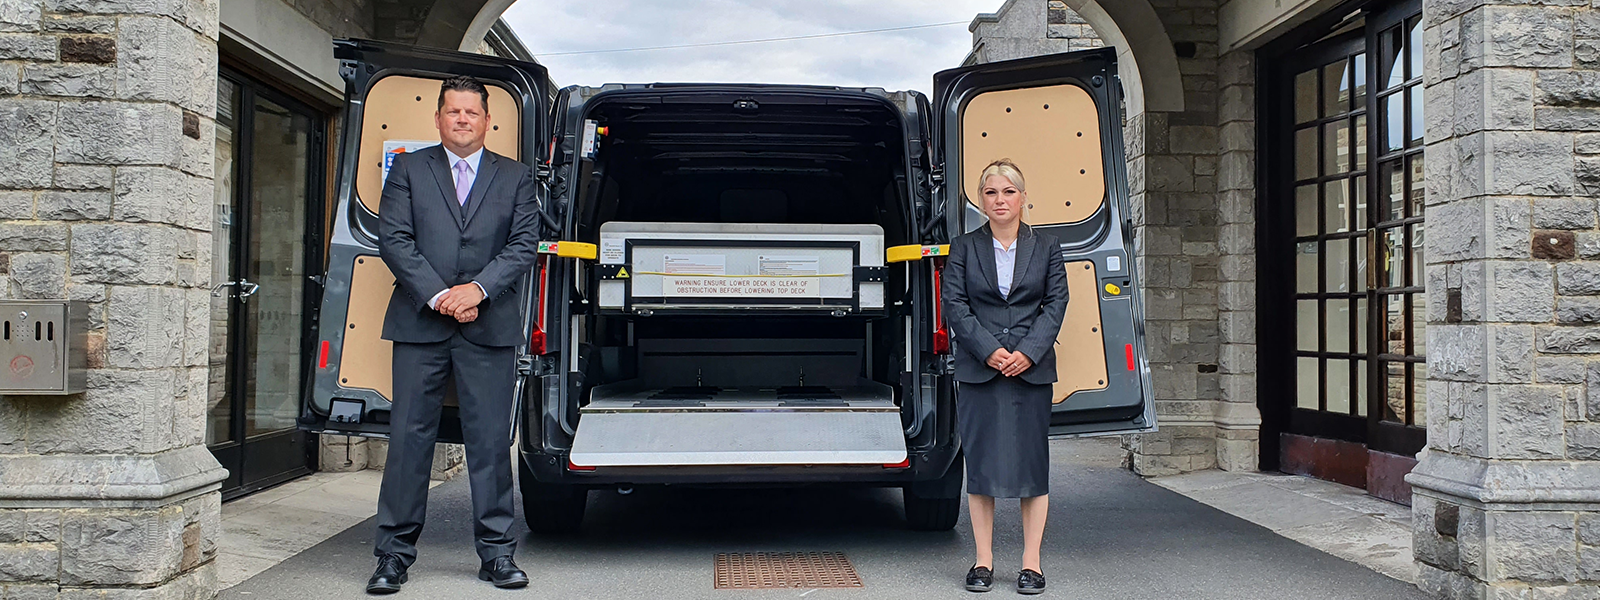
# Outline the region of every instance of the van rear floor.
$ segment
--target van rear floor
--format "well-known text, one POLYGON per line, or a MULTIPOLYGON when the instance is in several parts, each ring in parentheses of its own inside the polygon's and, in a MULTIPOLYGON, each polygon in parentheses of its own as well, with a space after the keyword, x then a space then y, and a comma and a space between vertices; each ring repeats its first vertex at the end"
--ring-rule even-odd
MULTIPOLYGON (((451 600, 494 596, 552 598, 790 598, 972 598, 1011 597, 1022 548, 1017 501, 1001 501, 996 530, 996 590, 985 597, 967 593, 960 584, 971 559, 969 526, 965 514, 953 532, 923 533, 904 529, 898 490, 762 490, 640 489, 623 496, 614 491, 592 492, 582 534, 569 538, 531 537, 518 518, 518 562, 534 580, 523 593, 497 591, 474 578, 478 564, 472 545, 467 478, 459 477, 432 490, 427 528, 419 544, 420 556, 400 597, 451 600), (718 552, 836 551, 845 553, 860 575, 865 588, 806 590, 714 590, 713 559, 718 552)), ((1052 441, 1051 508, 1044 567, 1049 583, 1045 598, 1396 599, 1428 597, 1411 585, 1299 543, 1140 478, 1118 466, 1114 440, 1052 441)), ((368 519, 220 594, 227 599, 292 598, 299 600, 358 597, 375 562, 371 555, 372 521, 368 519)))

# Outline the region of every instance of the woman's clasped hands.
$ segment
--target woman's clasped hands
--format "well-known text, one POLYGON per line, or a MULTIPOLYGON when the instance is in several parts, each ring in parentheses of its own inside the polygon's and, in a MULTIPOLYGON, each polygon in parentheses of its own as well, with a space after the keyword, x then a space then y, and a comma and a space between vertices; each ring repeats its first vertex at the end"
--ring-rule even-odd
POLYGON ((999 371, 1003 376, 1012 377, 1019 375, 1033 366, 1033 362, 1024 353, 1009 351, 1004 348, 998 348, 986 361, 989 366, 999 371))

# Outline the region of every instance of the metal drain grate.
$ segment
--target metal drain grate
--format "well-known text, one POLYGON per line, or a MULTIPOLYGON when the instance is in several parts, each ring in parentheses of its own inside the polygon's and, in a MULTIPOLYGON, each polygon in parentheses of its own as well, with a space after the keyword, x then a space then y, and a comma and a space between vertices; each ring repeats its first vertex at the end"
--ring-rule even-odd
POLYGON ((847 557, 842 552, 757 552, 753 553, 718 553, 715 557, 715 589, 763 589, 856 588, 863 587, 862 581, 847 557))

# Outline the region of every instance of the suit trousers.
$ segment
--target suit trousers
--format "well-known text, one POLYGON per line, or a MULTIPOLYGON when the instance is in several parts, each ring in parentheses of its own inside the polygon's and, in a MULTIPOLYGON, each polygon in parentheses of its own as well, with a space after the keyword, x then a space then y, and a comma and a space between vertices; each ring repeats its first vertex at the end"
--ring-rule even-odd
POLYGON ((515 360, 514 348, 481 346, 464 339, 459 332, 446 341, 426 344, 393 343, 394 406, 391 416, 391 434, 379 498, 375 555, 397 554, 408 567, 417 557, 416 544, 424 525, 431 469, 447 382, 453 378, 457 394, 471 493, 476 551, 482 561, 514 554, 515 540, 510 533, 514 518, 514 499, 510 441, 512 396, 514 389, 515 360))

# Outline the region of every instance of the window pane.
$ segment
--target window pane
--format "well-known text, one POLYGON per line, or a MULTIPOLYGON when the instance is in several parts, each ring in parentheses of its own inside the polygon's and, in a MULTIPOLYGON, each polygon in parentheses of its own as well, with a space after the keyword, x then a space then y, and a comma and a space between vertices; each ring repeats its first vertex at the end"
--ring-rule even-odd
POLYGON ((1331 239, 1326 241, 1325 268, 1325 292, 1350 292, 1350 249, 1351 245, 1349 239, 1331 239))
POLYGON ((1387 421, 1405 423, 1405 397, 1408 387, 1405 376, 1406 364, 1398 362, 1385 362, 1384 367, 1386 381, 1382 420, 1387 421))
POLYGON ((1355 360, 1352 367, 1356 370, 1357 385, 1354 391, 1354 395, 1355 399, 1354 404, 1355 414, 1363 417, 1367 415, 1367 402, 1368 394, 1367 390, 1368 378, 1367 362, 1363 360, 1355 360))
POLYGON ((1295 203, 1296 237, 1302 237, 1315 236, 1318 232, 1317 188, 1315 184, 1297 186, 1295 203))
POLYGON ((1297 319, 1296 346, 1298 350, 1315 352, 1319 350, 1318 312, 1318 300, 1298 300, 1296 304, 1297 319))
POLYGON ((1353 108, 1360 109, 1364 104, 1367 91, 1367 77, 1366 73, 1367 59, 1367 55, 1363 53, 1357 55, 1351 60, 1354 68, 1354 87, 1353 108))
POLYGON ((1367 128, 1368 120, 1365 114, 1354 118, 1354 134, 1355 136, 1354 145, 1355 162, 1353 166, 1353 170, 1361 171, 1367 169, 1367 156, 1368 134, 1367 128))
POLYGON ((1349 300, 1340 299, 1326 301, 1327 328, 1326 335, 1326 351, 1344 353, 1350 351, 1351 306, 1349 300))
POLYGON ((1418 427, 1426 427, 1427 419, 1427 363, 1416 363, 1412 365, 1413 373, 1412 380, 1413 397, 1411 410, 1412 414, 1411 423, 1418 427))
POLYGON ((1422 144, 1425 132, 1424 107, 1422 100, 1423 87, 1414 85, 1406 90, 1411 113, 1411 118, 1409 130, 1408 147, 1414 147, 1422 144))
POLYGON ((1348 111, 1350 96, 1348 64, 1348 60, 1341 59, 1323 67, 1323 84, 1322 91, 1324 116, 1331 116, 1343 113, 1348 111))
POLYGON ((1319 255, 1317 251, 1318 242, 1314 241, 1297 243, 1296 248, 1296 293, 1318 293, 1319 265, 1319 255))
POLYGON ((1409 216, 1416 217, 1424 216, 1425 197, 1424 164, 1424 157, 1420 153, 1409 158, 1410 186, 1408 194, 1409 210, 1409 216))
POLYGON ((1323 183, 1324 221, 1324 231, 1328 233, 1347 232, 1351 230, 1351 217, 1346 195, 1347 179, 1323 183))
POLYGON ((1405 79, 1403 54, 1405 49, 1404 38, 1398 28, 1393 28, 1380 35, 1382 47, 1380 58, 1380 79, 1385 90, 1392 89, 1404 83, 1405 79))
POLYGON ((1297 383, 1296 406, 1303 409, 1317 410, 1319 406, 1319 386, 1318 360, 1313 357, 1299 357, 1296 361, 1296 367, 1297 383))
POLYGON ((1358 298, 1354 300, 1356 309, 1355 312, 1355 322, 1356 328, 1355 333, 1356 345, 1355 352, 1358 354, 1366 354, 1368 350, 1367 342, 1368 332, 1368 310, 1367 306, 1368 302, 1366 298, 1358 298))
POLYGON ((1410 333, 1413 337, 1413 344, 1411 352, 1412 356, 1426 356, 1426 337, 1425 332, 1426 314, 1426 293, 1412 294, 1412 329, 1410 333))
POLYGON ((1309 127, 1296 132, 1295 151, 1295 179, 1300 180, 1313 178, 1318 175, 1317 166, 1317 127, 1309 127))
POLYGON ((1324 125, 1323 153, 1324 167, 1323 174, 1328 175, 1347 172, 1351 170, 1350 161, 1350 128, 1347 120, 1324 125))
POLYGON ((1426 265, 1424 259, 1424 228, 1420 225, 1407 225, 1410 235, 1410 244, 1408 262, 1410 266, 1411 275, 1408 285, 1415 286, 1423 286, 1426 281, 1426 265))
POLYGON ((1351 244, 1354 251, 1354 259, 1356 272, 1353 284, 1355 292, 1359 293, 1367 291, 1368 268, 1368 236, 1353 238, 1351 244))
POLYGON ((1354 226, 1359 229, 1366 229, 1370 227, 1368 214, 1367 191, 1367 179, 1364 175, 1353 179, 1351 189, 1354 199, 1353 203, 1355 208, 1354 226))
POLYGON ((1326 369, 1327 411, 1337 413, 1346 414, 1350 413, 1350 388, 1351 384, 1350 361, 1345 359, 1326 359, 1326 369))
POLYGON ((1401 294, 1385 296, 1387 310, 1385 328, 1387 338, 1385 352, 1390 354, 1405 355, 1405 341, 1410 329, 1405 314, 1405 295, 1401 294))
POLYGON ((1423 31, 1420 19, 1413 19, 1409 24, 1409 28, 1406 53, 1408 57, 1408 68, 1407 77, 1411 79, 1419 77, 1423 72, 1423 31))
POLYGON ((1397 150, 1403 148, 1405 116, 1404 109, 1404 93, 1396 93, 1384 98, 1381 104, 1385 120, 1385 127, 1384 140, 1386 144, 1385 148, 1390 151, 1397 150))
POLYGON ((1387 275, 1383 280, 1384 287, 1401 287, 1405 285, 1405 278, 1404 261, 1406 250, 1403 239, 1404 228, 1398 227, 1384 230, 1380 239, 1382 253, 1385 261, 1384 265, 1387 275))
POLYGON ((1295 78, 1295 109, 1296 123, 1308 122, 1317 118, 1317 87, 1316 70, 1309 70, 1298 74, 1295 78))
POLYGON ((1399 162, 1390 162, 1383 165, 1383 175, 1380 180, 1381 193, 1385 196, 1387 207, 1385 221, 1391 221, 1399 220, 1405 217, 1405 188, 1404 172, 1399 162))

